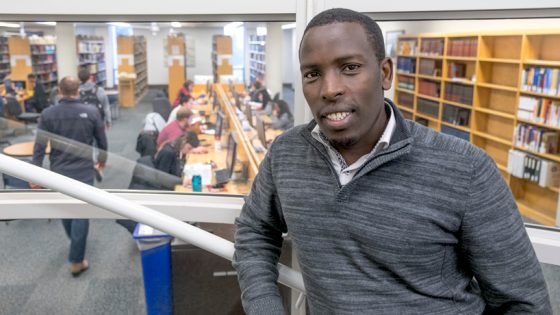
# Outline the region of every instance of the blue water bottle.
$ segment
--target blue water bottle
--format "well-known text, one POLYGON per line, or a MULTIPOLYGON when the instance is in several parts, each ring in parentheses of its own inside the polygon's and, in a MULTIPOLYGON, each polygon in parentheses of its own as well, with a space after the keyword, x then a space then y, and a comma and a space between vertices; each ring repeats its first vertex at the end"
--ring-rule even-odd
POLYGON ((201 182, 202 180, 200 175, 193 175, 192 180, 193 193, 194 192, 202 192, 202 184, 201 182))

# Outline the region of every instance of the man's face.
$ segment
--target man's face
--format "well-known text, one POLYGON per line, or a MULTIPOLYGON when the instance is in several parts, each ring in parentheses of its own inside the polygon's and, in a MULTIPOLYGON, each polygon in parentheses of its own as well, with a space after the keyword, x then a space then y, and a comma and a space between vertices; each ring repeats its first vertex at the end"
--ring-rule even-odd
POLYGON ((311 28, 304 37, 301 45, 300 58, 303 92, 311 111, 321 130, 335 148, 354 148, 369 146, 376 141, 374 127, 380 116, 384 114, 384 107, 383 90, 390 89, 392 76, 392 65, 391 60, 387 58, 380 62, 376 58, 374 50, 367 36, 364 28, 359 23, 335 23, 311 28))

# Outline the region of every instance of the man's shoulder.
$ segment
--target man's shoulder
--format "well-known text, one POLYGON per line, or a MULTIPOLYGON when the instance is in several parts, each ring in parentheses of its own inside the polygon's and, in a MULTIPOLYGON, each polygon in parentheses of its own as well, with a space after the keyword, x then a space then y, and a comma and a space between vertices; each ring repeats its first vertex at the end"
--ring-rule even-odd
POLYGON ((307 129, 307 124, 302 124, 304 125, 298 125, 291 128, 285 131, 275 139, 275 142, 285 144, 295 143, 293 142, 296 141, 303 140, 302 133, 309 132, 307 129))
POLYGON ((417 149, 424 150, 428 150, 432 152, 439 152, 443 154, 448 154, 462 156, 466 158, 480 157, 486 155, 484 151, 471 143, 470 142, 453 135, 439 132, 427 127, 411 121, 404 122, 407 124, 414 140, 414 144, 417 149))

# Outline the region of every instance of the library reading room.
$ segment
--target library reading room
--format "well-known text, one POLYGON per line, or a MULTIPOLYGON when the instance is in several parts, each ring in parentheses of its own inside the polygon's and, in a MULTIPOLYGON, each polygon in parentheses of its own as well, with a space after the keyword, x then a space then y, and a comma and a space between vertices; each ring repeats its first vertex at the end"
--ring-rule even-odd
POLYGON ((0 17, 0 249, 0 314, 149 314, 560 314, 560 5, 554 1, 446 2, 440 1, 393 3, 321 0, 180 2, 165 0, 161 3, 100 0, 83 7, 78 2, 29 0, 4 4, 0 17))

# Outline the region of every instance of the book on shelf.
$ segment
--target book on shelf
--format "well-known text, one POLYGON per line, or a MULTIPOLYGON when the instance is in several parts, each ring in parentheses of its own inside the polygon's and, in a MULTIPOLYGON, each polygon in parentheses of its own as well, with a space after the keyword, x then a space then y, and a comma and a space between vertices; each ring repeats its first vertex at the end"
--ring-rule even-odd
POLYGON ((558 153, 558 144, 559 136, 558 132, 547 130, 543 128, 522 124, 518 124, 515 129, 514 134, 515 145, 531 151, 547 154, 554 154, 558 153))
POLYGON ((469 125, 471 110, 464 108, 453 106, 448 104, 444 104, 444 107, 442 119, 444 121, 452 124, 461 126, 468 127, 469 125))
POLYGON ((414 91, 415 87, 415 78, 411 77, 405 77, 403 76, 398 78, 398 87, 402 89, 406 89, 409 90, 414 91))
POLYGON ((456 39, 450 39, 448 45, 448 55, 450 56, 471 57, 475 57, 477 52, 477 38, 458 38, 456 39))
POLYGON ((532 67, 524 68, 522 74, 522 90, 527 91, 551 95, 557 95, 560 91, 559 80, 560 68, 542 67, 538 67, 534 66, 532 67))
POLYGON ((416 49, 416 40, 414 39, 412 40, 401 40, 399 41, 398 54, 401 55, 411 55, 409 56, 415 55, 416 49))
POLYGON ((451 83, 447 83, 445 86, 445 90, 444 99, 449 101, 456 102, 467 105, 472 105, 473 99, 473 86, 451 83))
POLYGON ((423 38, 425 39, 422 39, 420 52, 422 55, 433 56, 442 56, 443 54, 444 40, 443 38, 435 38, 429 39, 423 38))
POLYGON ((416 70, 416 60, 411 58, 401 57, 397 59, 397 72, 405 73, 410 74, 415 74, 416 70))
POLYGON ((447 73, 448 78, 452 79, 456 78, 467 79, 467 67, 465 63, 451 62, 450 63, 448 67, 448 75, 447 73))
POLYGON ((413 95, 408 93, 398 92, 397 95, 397 100, 399 105, 409 108, 413 108, 414 98, 414 96, 413 95))
POLYGON ((560 125, 560 100, 552 100, 548 98, 525 96, 520 96, 519 100, 517 116, 520 119, 536 122, 556 127, 560 125))
POLYGON ((440 83, 432 81, 423 80, 419 80, 418 86, 419 88, 418 90, 419 94, 436 98, 439 98, 440 94, 440 83))
POLYGON ((560 180, 560 166, 558 163, 529 154, 518 150, 510 149, 508 152, 508 164, 507 169, 510 174, 515 177, 525 179, 536 183, 542 187, 558 187, 560 180))
POLYGON ((420 62, 420 66, 419 73, 423 75, 434 76, 439 77, 437 76, 441 76, 441 72, 442 64, 440 60, 426 59, 421 59, 420 62))

